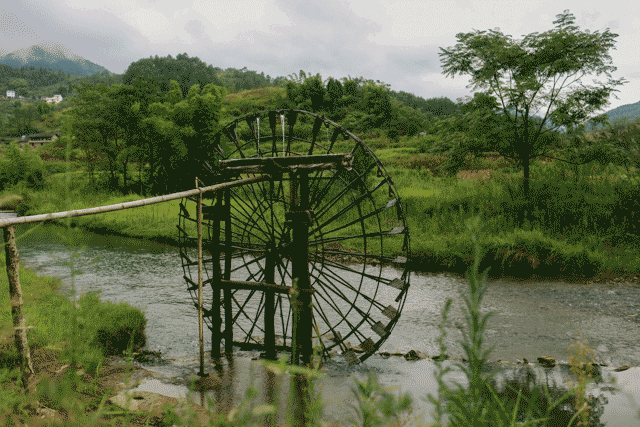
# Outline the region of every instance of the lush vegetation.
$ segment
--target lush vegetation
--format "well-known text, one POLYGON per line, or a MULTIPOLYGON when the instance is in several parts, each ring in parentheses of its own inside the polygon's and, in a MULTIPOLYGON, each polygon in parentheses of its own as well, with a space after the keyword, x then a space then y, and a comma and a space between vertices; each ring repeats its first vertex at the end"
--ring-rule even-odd
MULTIPOLYGON (((513 425, 541 418, 550 418, 558 401, 541 388, 500 393, 483 373, 487 353, 481 351, 483 317, 478 310, 485 285, 477 270, 489 267, 492 275, 583 279, 611 275, 640 276, 639 147, 640 121, 610 124, 596 132, 586 132, 585 123, 604 104, 619 80, 594 89, 584 86, 562 98, 555 85, 546 98, 552 100, 544 117, 533 116, 535 95, 552 81, 538 81, 539 76, 556 77, 585 70, 611 71, 608 53, 615 35, 579 32, 570 14, 564 13, 553 30, 517 41, 496 31, 460 34, 458 46, 442 51, 447 74, 468 73, 483 92, 456 104, 445 98, 424 99, 403 92, 395 93, 384 83, 361 78, 324 78, 303 72, 276 79, 253 71, 215 68, 185 54, 173 57, 144 59, 132 64, 124 76, 102 75, 73 79, 51 74, 51 85, 68 85, 68 96, 58 107, 28 102, 0 102, 0 123, 4 136, 58 128, 62 139, 33 151, 6 145, 0 157, 0 207, 16 209, 22 216, 118 203, 192 187, 198 171, 196 159, 207 159, 211 137, 230 119, 261 109, 297 108, 315 111, 336 121, 365 140, 385 164, 401 197, 411 234, 413 268, 427 270, 469 271, 468 320, 465 348, 468 386, 448 390, 440 380, 441 394, 434 402, 451 425, 513 425), (573 43, 591 47, 574 58, 548 56, 547 51, 573 43), (498 97, 496 88, 509 77, 515 84, 498 97), (475 217, 485 225, 482 233, 470 225, 475 217), (483 179, 465 179, 474 174, 484 174, 483 179)), ((98 372, 105 354, 121 351, 124 344, 107 338, 126 328, 130 336, 142 337, 143 319, 138 311, 126 306, 100 303, 96 295, 83 295, 76 306, 55 292, 56 283, 21 270, 29 324, 37 327, 28 333, 33 345, 59 347, 63 359, 83 365, 88 372, 98 372)), ((67 224, 135 237, 176 242, 177 202, 68 220, 67 224)), ((393 422, 408 408, 407 400, 382 393, 373 378, 356 386, 360 404, 357 425, 380 425, 393 422)), ((22 410, 27 404, 22 392, 12 385, 20 377, 10 344, 3 348, 0 369, 2 416, 22 410)), ((273 414, 273 408, 263 408, 213 425, 244 425, 261 420, 259 413, 273 414)), ((574 420, 588 413, 589 405, 579 390, 574 395, 574 420)), ((0 278, 3 329, 9 325, 6 279, 0 278)), ((27 77, 32 70, 10 71, 14 83, 35 91, 27 77)), ((165 421, 177 422, 175 414, 168 412, 165 421)), ((282 371, 290 369, 284 363, 271 366, 282 371)), ((69 390, 79 387, 71 376, 69 390)), ((99 415, 105 406, 95 403, 99 415)), ((445 323, 448 303, 442 315, 445 323)))

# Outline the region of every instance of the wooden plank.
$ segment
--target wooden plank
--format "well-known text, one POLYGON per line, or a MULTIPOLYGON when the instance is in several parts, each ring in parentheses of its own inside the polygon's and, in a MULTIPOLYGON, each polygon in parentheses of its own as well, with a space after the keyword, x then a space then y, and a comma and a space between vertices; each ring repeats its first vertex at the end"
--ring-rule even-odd
POLYGON ((381 322, 377 322, 372 326, 372 330, 381 337, 382 337, 386 336, 388 331, 385 328, 384 324, 381 322))
POLYGON ((404 286, 404 281, 400 279, 396 278, 397 279, 393 279, 388 285, 389 286, 402 290, 404 286))
POLYGON ((337 154, 306 155, 283 157, 249 158, 222 160, 218 161, 220 169, 232 168, 242 166, 258 166, 275 163, 281 167, 292 166, 299 166, 307 164, 322 163, 334 163, 353 162, 353 156, 348 153, 341 153, 337 154))
MULTIPOLYGON (((250 282, 246 281, 226 280, 222 280, 220 281, 222 289, 228 288, 232 289, 245 290, 270 291, 277 293, 289 293, 292 288, 290 286, 274 284, 262 282, 250 282)), ((310 289, 305 291, 307 292, 314 293, 316 290, 310 289)), ((299 289, 300 292, 304 290, 299 289)))
POLYGON ((359 363, 360 361, 353 350, 350 349, 345 352, 342 353, 345 357, 345 358, 350 365, 354 365, 359 363))
POLYGON ((375 350, 375 345, 372 340, 368 337, 362 342, 361 342, 360 346, 366 353, 370 354, 374 352, 375 350))
POLYGON ((318 135, 324 121, 321 117, 316 117, 315 119, 313 128, 312 133, 312 139, 309 150, 308 155, 312 155, 313 153, 314 147, 315 147, 318 135))
POLYGON ((394 319, 398 314, 398 312, 393 306, 389 305, 383 311, 382 309, 382 314, 386 316, 391 319, 394 319))

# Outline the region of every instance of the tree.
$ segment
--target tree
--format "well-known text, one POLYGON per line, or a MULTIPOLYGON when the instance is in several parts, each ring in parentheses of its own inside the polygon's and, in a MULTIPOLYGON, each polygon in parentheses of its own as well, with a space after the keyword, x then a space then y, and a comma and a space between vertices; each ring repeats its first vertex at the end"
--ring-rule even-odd
POLYGON ((14 78, 9 81, 9 83, 10 89, 16 91, 16 96, 20 95, 24 96, 29 86, 29 82, 25 79, 21 78, 14 78))
MULTIPOLYGON (((103 153, 109 152, 106 146, 114 130, 114 124, 107 119, 106 105, 111 103, 109 88, 104 85, 93 86, 84 83, 82 86, 76 86, 77 94, 75 101, 75 105, 66 111, 72 132, 74 147, 81 150, 89 168, 92 185, 95 185, 94 171, 103 153)), ((112 178, 115 173, 112 169, 112 178)))
POLYGON ((152 191, 157 193, 192 188, 194 178, 198 174, 199 160, 210 160, 210 150, 211 138, 220 128, 219 123, 222 111, 222 100, 224 96, 224 89, 213 84, 206 85, 201 91, 197 84, 192 86, 186 99, 182 99, 181 89, 177 81, 170 81, 171 90, 166 93, 163 102, 152 103, 149 107, 149 117, 142 119, 142 128, 148 141, 147 152, 147 160, 150 164, 151 183, 152 191))
POLYGON ((326 109, 333 114, 335 113, 340 106, 340 102, 343 95, 343 87, 339 80, 330 77, 327 82, 326 89, 326 100, 325 98, 326 109))
MULTIPOLYGON (((616 35, 607 29, 603 32, 580 31, 572 14, 567 9, 554 20, 555 28, 540 34, 536 32, 528 35, 520 40, 515 40, 497 30, 477 31, 457 34, 458 43, 453 47, 442 49, 440 54, 444 74, 453 77, 457 74, 471 76, 470 88, 495 98, 501 113, 499 118, 502 140, 488 139, 482 151, 495 151, 521 165, 524 170, 524 198, 529 199, 530 160, 542 155, 548 155, 548 143, 555 139, 544 140, 550 133, 563 128, 571 131, 584 125, 590 116, 607 106, 609 96, 616 91, 615 87, 625 82, 623 78, 615 80, 611 78, 611 72, 615 71, 609 51, 614 48, 616 35), (593 79, 593 85, 584 84, 583 79, 592 74, 599 76, 603 74, 609 78, 604 82, 593 79)), ((476 126, 484 126, 479 121, 476 126)))
POLYGON ((177 55, 175 59, 170 55, 166 57, 157 57, 144 58, 131 64, 125 72, 122 79, 124 84, 131 85, 137 77, 143 77, 156 85, 159 92, 165 93, 171 90, 170 80, 173 80, 179 83, 183 99, 187 96, 191 87, 195 84, 198 84, 201 90, 208 84, 211 83, 222 86, 217 76, 218 70, 212 66, 205 63, 197 57, 190 58, 186 53, 177 55))
POLYGON ((5 189, 24 181, 28 187, 32 187, 41 184, 45 173, 45 167, 43 162, 38 155, 26 146, 24 149, 20 149, 14 140, 4 151, 4 155, 0 160, 0 188, 5 189))

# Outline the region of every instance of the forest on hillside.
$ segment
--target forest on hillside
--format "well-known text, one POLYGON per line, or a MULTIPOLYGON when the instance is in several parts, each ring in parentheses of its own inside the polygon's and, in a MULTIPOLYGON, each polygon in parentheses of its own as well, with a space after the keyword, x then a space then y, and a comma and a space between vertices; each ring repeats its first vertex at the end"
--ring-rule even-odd
MULTIPOLYGON (((346 126, 359 133, 375 128, 389 132, 390 136, 413 135, 425 129, 430 118, 451 114, 457 109, 456 104, 447 98, 425 99, 403 91, 398 92, 390 90, 388 85, 361 77, 326 78, 301 71, 285 77, 273 77, 247 69, 221 68, 206 64, 198 58, 182 54, 174 58, 170 56, 144 58, 131 64, 123 75, 105 73, 84 77, 73 76, 60 72, 40 68, 28 67, 15 68, 0 64, 0 93, 4 94, 8 90, 15 90, 17 95, 27 99, 0 103, 0 136, 17 136, 32 132, 54 130, 34 127, 33 122, 42 119, 27 110, 36 108, 25 106, 45 96, 62 95, 67 107, 72 106, 80 87, 106 85, 148 86, 145 90, 152 98, 167 93, 170 89, 170 81, 175 80, 180 86, 183 98, 187 97, 190 87, 197 83, 202 88, 209 83, 224 88, 226 94, 264 88, 283 88, 286 92, 271 91, 271 95, 279 94, 278 107, 300 108, 323 113, 335 120, 346 121, 346 126), (18 117, 30 117, 26 122, 18 117)), ((249 106, 240 106, 236 114, 247 113, 249 106)))
MULTIPOLYGON (((38 96, 52 89, 64 95, 64 101, 55 106, 36 100, 0 100, 0 138, 14 138, 38 132, 57 132, 61 137, 57 144, 60 159, 63 145, 72 148, 75 157, 85 162, 89 171, 107 170, 112 179, 109 187, 126 189, 131 186, 129 166, 138 165, 138 176, 145 181, 143 192, 158 194, 189 187, 194 179, 188 173, 176 180, 170 171, 194 169, 193 160, 203 158, 212 135, 230 120, 258 110, 288 108, 307 110, 327 117, 358 135, 383 139, 387 145, 422 134, 414 143, 420 152, 442 152, 461 162, 457 147, 462 143, 480 146, 506 139, 510 129, 495 97, 479 93, 456 102, 442 97, 425 99, 406 92, 391 90, 388 84, 361 77, 324 77, 301 70, 286 77, 274 77, 246 69, 217 68, 185 53, 177 56, 143 58, 131 64, 122 76, 105 73, 84 77, 77 77, 47 70, 1 66, 2 82, 22 85, 20 89, 38 96), (121 185, 117 178, 122 172, 125 177, 121 185)), ((544 136, 544 144, 557 144, 564 137, 558 129, 546 129, 544 136)), ((55 158, 55 145, 48 148, 55 158)), ((532 124, 541 120, 533 116, 532 124)))

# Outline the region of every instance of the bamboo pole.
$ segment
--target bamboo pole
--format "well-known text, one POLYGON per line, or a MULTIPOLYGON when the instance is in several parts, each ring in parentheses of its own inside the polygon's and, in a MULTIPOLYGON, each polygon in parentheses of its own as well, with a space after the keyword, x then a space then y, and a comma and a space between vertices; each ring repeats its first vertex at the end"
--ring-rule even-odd
POLYGON ((211 286, 213 293, 212 304, 211 308, 212 340, 211 357, 215 359, 220 359, 221 329, 220 301, 221 289, 220 282, 222 277, 222 273, 220 265, 220 255, 221 251, 220 240, 220 214, 223 196, 221 191, 216 194, 216 213, 211 225, 211 232, 212 238, 210 244, 210 252, 212 261, 211 278, 211 286))
POLYGON ((129 202, 84 209, 30 216, 0 219, 0 227, 4 228, 11 225, 40 222, 53 219, 90 215, 109 212, 154 204, 187 197, 210 191, 239 186, 249 183, 264 181, 271 177, 267 174, 255 177, 247 178, 186 191, 129 202))
MULTIPOLYGON (((224 212, 225 224, 225 262, 224 279, 229 281, 231 277, 232 259, 232 228, 230 212, 230 190, 226 189, 224 192, 224 202, 225 208, 224 212)), ((233 350, 233 322, 231 305, 232 289, 230 288, 225 288, 224 291, 225 328, 225 351, 227 354, 231 354, 233 350)))
POLYGON ((11 303, 11 308, 14 330, 15 330, 14 337, 15 345, 22 364, 22 376, 24 389, 27 389, 29 381, 34 374, 27 337, 27 329, 22 310, 23 302, 21 285, 19 279, 19 255, 16 244, 15 237, 15 229, 12 225, 3 228, 5 245, 6 261, 6 265, 11 303))
MULTIPOLYGON (((200 367, 199 376, 203 377, 207 374, 204 373, 204 349, 203 326, 203 264, 202 241, 202 192, 198 193, 197 212, 197 237, 198 267, 198 319, 199 333, 200 367)), ((196 189, 200 188, 197 176, 195 179, 196 189)))

